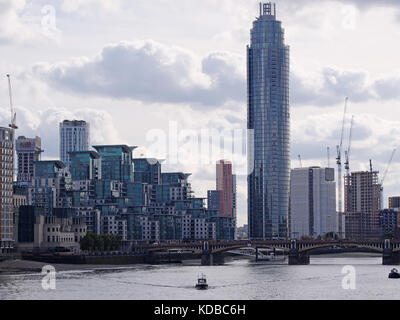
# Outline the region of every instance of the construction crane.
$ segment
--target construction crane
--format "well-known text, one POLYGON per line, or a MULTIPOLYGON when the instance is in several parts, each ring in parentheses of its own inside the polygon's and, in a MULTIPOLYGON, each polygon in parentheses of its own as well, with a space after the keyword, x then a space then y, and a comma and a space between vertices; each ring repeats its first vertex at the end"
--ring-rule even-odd
POLYGON ((347 212, 350 210, 350 206, 351 192, 351 188, 350 167, 349 163, 351 150, 352 141, 352 137, 354 122, 354 116, 352 116, 352 117, 349 134, 348 147, 346 151, 345 152, 345 167, 346 173, 345 182, 345 186, 347 186, 347 198, 348 200, 346 204, 345 202, 346 207, 345 212, 347 212))
POLYGON ((381 187, 381 191, 383 191, 383 184, 385 180, 391 165, 394 157, 397 150, 397 148, 395 148, 392 153, 388 164, 384 173, 384 175, 380 183, 381 187))
POLYGON ((302 164, 301 155, 298 155, 299 162, 300 166, 300 168, 303 168, 302 164))
POLYGON ((352 137, 354 122, 354 116, 352 116, 351 124, 350 129, 348 145, 348 149, 345 152, 345 165, 346 175, 349 176, 350 174, 350 168, 349 163, 350 155, 351 151, 352 137))
POLYGON ((16 124, 16 113, 13 106, 12 94, 11 81, 10 76, 11 75, 7 74, 8 82, 9 93, 10 107, 10 114, 11 114, 10 118, 10 122, 9 127, 13 129, 18 129, 17 125, 16 124))
POLYGON ((338 211, 340 215, 342 212, 342 160, 342 153, 343 139, 345 122, 347 110, 348 101, 348 97, 346 97, 345 100, 344 112, 343 117, 341 134, 339 146, 338 144, 337 149, 337 159, 336 157, 338 168, 338 211))
MULTIPOLYGON (((394 157, 397 150, 397 148, 395 148, 392 153, 385 171, 382 179, 379 184, 379 206, 380 210, 383 209, 383 185, 386 178, 391 165, 394 157)), ((371 174, 373 171, 372 164, 372 160, 370 160, 370 168, 371 174)))

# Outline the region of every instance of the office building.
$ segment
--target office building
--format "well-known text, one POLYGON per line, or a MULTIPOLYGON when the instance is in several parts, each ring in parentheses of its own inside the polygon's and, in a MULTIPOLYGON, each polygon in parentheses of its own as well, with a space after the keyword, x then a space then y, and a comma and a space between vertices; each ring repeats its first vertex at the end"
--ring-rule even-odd
POLYGON ((386 209, 380 210, 379 217, 379 221, 380 231, 382 236, 388 234, 393 233, 393 235, 399 231, 400 223, 400 211, 398 208, 394 209, 390 208, 391 209, 386 209))
POLYGON ((389 197, 389 208, 391 209, 395 209, 400 208, 400 197, 396 196, 397 197, 389 197))
POLYGON ((14 160, 14 130, 9 128, 0 127, 0 254, 5 253, 9 253, 13 250, 14 242, 13 217, 14 213, 13 198, 14 160))
POLYGON ((349 176, 345 176, 345 200, 346 238, 351 239, 367 239, 369 238, 380 237, 379 219, 380 205, 381 186, 379 183, 377 171, 366 171, 364 172, 354 172, 349 176))
POLYGON ((21 206, 20 213, 18 247, 20 251, 36 251, 45 252, 59 250, 64 250, 76 253, 80 253, 80 240, 85 237, 87 233, 87 227, 83 218, 74 216, 74 211, 70 209, 55 209, 50 216, 41 208, 30 206, 21 206))
POLYGON ((248 161, 249 168, 248 185, 248 222, 250 239, 286 239, 288 235, 289 188, 290 170, 290 118, 289 95, 289 47, 285 45, 284 32, 281 22, 276 19, 276 12, 275 5, 271 3, 260 4, 260 14, 253 23, 253 27, 251 31, 251 43, 247 48, 248 107, 248 128, 253 136, 254 145, 249 144, 248 161))
POLYGON ((291 169, 289 228, 291 238, 299 239, 305 236, 315 238, 331 232, 338 232, 336 205, 336 185, 334 177, 334 168, 329 168, 312 167, 308 168, 291 169))
POLYGON ((76 151, 88 151, 90 143, 90 132, 89 123, 82 121, 73 120, 73 121, 66 120, 61 123, 59 128, 60 138, 60 158, 63 163, 68 167, 70 163, 70 157, 69 153, 76 151))
POLYGON ((17 164, 17 180, 18 184, 23 185, 27 185, 31 183, 33 179, 34 175, 34 162, 38 161, 40 160, 40 156, 43 151, 41 148, 41 137, 27 138, 23 136, 19 136, 15 143, 16 144, 17 164))

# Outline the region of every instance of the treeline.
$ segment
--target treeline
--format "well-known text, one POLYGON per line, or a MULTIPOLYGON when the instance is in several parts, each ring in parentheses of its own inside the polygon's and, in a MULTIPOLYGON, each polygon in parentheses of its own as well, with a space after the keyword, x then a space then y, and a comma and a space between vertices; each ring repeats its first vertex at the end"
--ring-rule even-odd
POLYGON ((108 234, 97 235, 97 234, 90 232, 82 239, 81 238, 80 245, 81 250, 88 251, 115 251, 119 250, 122 244, 122 240, 120 236, 108 234))

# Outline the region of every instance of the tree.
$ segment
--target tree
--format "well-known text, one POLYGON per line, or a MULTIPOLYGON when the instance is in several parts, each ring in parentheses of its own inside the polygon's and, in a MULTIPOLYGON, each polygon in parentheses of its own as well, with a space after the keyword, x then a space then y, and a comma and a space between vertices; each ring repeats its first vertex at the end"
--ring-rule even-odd
POLYGON ((117 250, 121 247, 122 243, 122 238, 117 235, 106 234, 98 235, 89 231, 85 237, 81 239, 80 244, 81 250, 88 251, 113 251, 117 250))

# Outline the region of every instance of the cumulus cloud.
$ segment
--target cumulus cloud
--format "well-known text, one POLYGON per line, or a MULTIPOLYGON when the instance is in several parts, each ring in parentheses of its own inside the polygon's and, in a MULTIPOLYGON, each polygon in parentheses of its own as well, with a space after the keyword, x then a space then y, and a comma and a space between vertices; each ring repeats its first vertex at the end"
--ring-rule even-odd
POLYGON ((349 96, 353 102, 364 102, 372 100, 390 100, 398 98, 400 95, 399 89, 400 85, 400 72, 383 76, 378 79, 371 80, 367 72, 360 71, 344 70, 336 68, 322 68, 321 72, 312 78, 294 73, 291 74, 291 99, 294 105, 312 105, 321 107, 334 105, 343 101, 344 97, 349 96))
POLYGON ((114 1, 106 0, 64 0, 61 5, 62 10, 68 13, 75 12, 81 15, 87 15, 93 13, 97 13, 101 10, 108 12, 117 12, 121 8, 122 2, 121 0, 112 0, 114 1))
MULTIPOLYGON (((68 62, 53 64, 41 64, 34 67, 34 74, 52 86, 60 90, 86 95, 108 96, 113 98, 138 100, 151 103, 189 103, 193 106, 204 108, 204 106, 223 106, 230 101, 245 103, 246 97, 246 76, 241 67, 245 62, 240 57, 227 53, 212 53, 202 58, 187 50, 148 40, 143 42, 123 42, 106 46, 97 57, 77 59, 68 62)), ((294 106, 309 105, 322 106, 330 106, 340 103, 346 95, 356 103, 376 99, 388 100, 398 97, 398 88, 400 73, 383 77, 374 81, 370 80, 368 75, 365 71, 342 70, 338 68, 325 67, 317 75, 312 77, 292 72, 291 77, 291 101, 294 106)))
MULTIPOLYGON (((400 121, 392 120, 387 120, 375 115, 364 113, 360 113, 355 116, 354 120, 352 144, 352 150, 351 155, 354 160, 367 163, 370 158, 383 163, 387 161, 388 155, 395 147, 400 145, 400 121)), ((318 115, 311 115, 303 119, 293 123, 292 142, 292 151, 293 157, 301 154, 304 159, 326 159, 326 146, 330 146, 332 155, 336 155, 336 146, 340 138, 340 126, 342 119, 340 113, 327 113, 318 115)), ((345 124, 345 132, 343 150, 347 148, 350 123, 350 117, 347 117, 345 124)))
POLYGON ((24 0, 0 0, 0 45, 9 44, 25 44, 23 45, 38 43, 42 44, 51 41, 58 41, 61 32, 55 27, 55 7, 47 6, 42 7, 42 11, 38 11, 36 16, 32 14, 32 4, 28 3, 24 0))
POLYGON ((89 94, 109 96, 115 98, 126 98, 148 102, 177 103, 187 102, 208 105, 219 105, 231 100, 245 100, 245 77, 240 72, 234 56, 226 53, 215 53, 200 59, 190 52, 180 48, 167 46, 150 40, 149 41, 132 43, 126 42, 106 46, 97 57, 55 65, 39 65, 34 68, 36 74, 53 86, 63 90, 67 90, 83 94, 89 94))
MULTIPOLYGON (((88 121, 90 124, 90 141, 92 145, 99 144, 120 144, 122 141, 118 134, 110 114, 105 111, 85 108, 72 111, 64 108, 49 108, 33 111, 25 107, 16 106, 17 118, 17 123, 19 127, 16 133, 17 136, 23 135, 27 137, 41 136, 42 140, 42 147, 45 151, 44 158, 51 158, 55 159, 59 157, 59 123, 65 120, 72 120, 76 119, 88 121)), ((8 123, 8 110, 0 108, 0 123, 8 123)))

